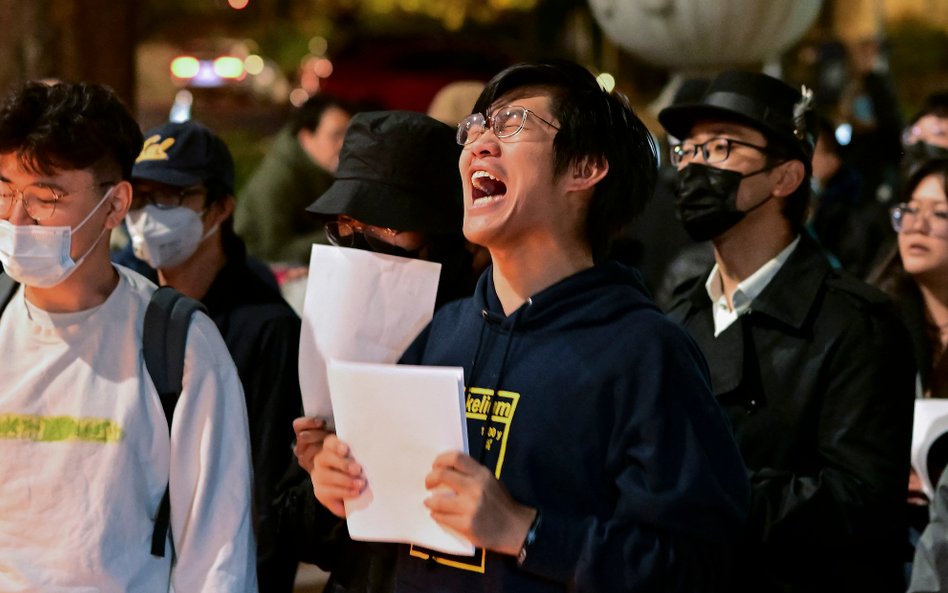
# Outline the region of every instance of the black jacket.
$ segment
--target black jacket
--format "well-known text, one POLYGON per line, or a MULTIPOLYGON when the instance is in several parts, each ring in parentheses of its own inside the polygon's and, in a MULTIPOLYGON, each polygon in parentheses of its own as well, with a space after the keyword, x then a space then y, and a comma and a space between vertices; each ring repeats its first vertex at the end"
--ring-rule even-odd
POLYGON ((745 541, 739 591, 791 592, 902 591, 901 550, 905 536, 903 512, 907 480, 913 406, 915 369, 909 339, 887 298, 880 292, 831 267, 810 237, 804 236, 788 260, 741 318, 715 339, 710 299, 704 286, 707 273, 681 285, 669 314, 694 336, 708 360, 716 397, 729 415, 752 482, 752 509, 745 541))
POLYGON ((297 562, 285 539, 277 533, 277 524, 271 508, 277 484, 294 460, 291 447, 295 436, 291 423, 302 411, 298 372, 298 355, 301 321, 277 290, 250 268, 242 242, 235 237, 229 237, 225 244, 228 262, 218 273, 202 301, 221 333, 238 371, 246 399, 254 477, 254 505, 258 555, 258 581, 261 592, 278 593, 292 591, 297 562))

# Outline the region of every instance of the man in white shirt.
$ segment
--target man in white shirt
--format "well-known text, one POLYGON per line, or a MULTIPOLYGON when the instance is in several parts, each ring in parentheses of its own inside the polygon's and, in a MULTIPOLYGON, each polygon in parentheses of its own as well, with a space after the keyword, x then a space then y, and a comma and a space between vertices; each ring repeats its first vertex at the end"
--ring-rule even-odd
POLYGON ((207 316, 197 312, 189 325, 182 390, 169 437, 168 424, 142 356, 143 317, 155 286, 141 276, 109 262, 109 232, 120 223, 131 203, 130 171, 143 143, 138 125, 111 90, 98 84, 24 84, 0 103, 0 259, 7 274, 21 284, 0 317, 0 507, 0 590, 7 592, 139 591, 218 592, 257 591, 250 513, 250 461, 245 407, 239 378, 218 330, 207 316), (152 555, 151 539, 159 503, 170 483, 170 530, 163 555, 152 555))
POLYGON ((734 591, 890 591, 903 589, 901 546, 905 536, 903 511, 912 418, 914 366, 907 336, 885 296, 850 276, 832 269, 818 245, 804 231, 816 127, 809 94, 763 74, 731 71, 718 75, 698 102, 665 108, 658 119, 670 134, 683 140, 672 151, 678 168, 677 211, 686 230, 695 240, 712 240, 716 262, 711 270, 682 284, 676 291, 669 315, 681 322, 697 341, 709 363, 716 398, 729 415, 751 480, 752 504, 734 591))

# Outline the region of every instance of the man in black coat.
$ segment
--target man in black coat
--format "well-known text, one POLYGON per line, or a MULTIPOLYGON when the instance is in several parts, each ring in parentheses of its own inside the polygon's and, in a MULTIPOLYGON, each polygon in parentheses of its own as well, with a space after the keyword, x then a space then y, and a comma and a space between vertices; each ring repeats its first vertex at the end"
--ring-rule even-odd
POLYGON ((904 540, 904 508, 911 433, 915 369, 906 333, 884 295, 845 274, 833 270, 813 240, 803 232, 816 127, 808 90, 800 92, 771 77, 756 73, 724 72, 713 81, 699 102, 663 109, 658 118, 669 133, 683 141, 673 150, 679 173, 676 205, 684 227, 695 240, 712 240, 716 263, 709 271, 680 285, 669 313, 689 330, 708 359, 716 398, 730 416, 752 483, 752 505, 736 591, 786 592, 903 590, 900 547, 904 540))
POLYGON ((260 592, 289 593, 293 588, 297 564, 290 542, 280 530, 271 505, 277 484, 293 461, 291 446, 294 436, 292 422, 302 408, 298 375, 298 354, 301 320, 282 297, 269 271, 251 263, 242 240, 233 232, 234 166, 229 149, 216 134, 195 120, 180 123, 166 123, 151 130, 131 172, 134 192, 127 222, 134 254, 158 272, 159 282, 201 301, 217 326, 237 367, 246 400, 253 467, 254 529, 257 539, 257 573, 260 592))

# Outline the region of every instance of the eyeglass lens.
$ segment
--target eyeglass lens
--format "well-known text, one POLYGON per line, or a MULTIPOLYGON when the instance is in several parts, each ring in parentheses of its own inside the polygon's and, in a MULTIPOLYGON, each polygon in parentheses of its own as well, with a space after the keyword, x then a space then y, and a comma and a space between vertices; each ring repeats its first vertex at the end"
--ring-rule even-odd
POLYGON ((43 186, 30 186, 21 191, 9 183, 0 181, 0 214, 7 217, 10 213, 17 198, 22 200, 23 206, 29 216, 35 220, 44 220, 50 218, 54 212, 59 197, 52 188, 43 186))
POLYGON ((202 190, 199 188, 188 188, 180 190, 173 189, 135 190, 133 193, 133 202, 131 208, 132 210, 142 208, 147 205, 153 205, 161 209, 167 209, 180 207, 185 199, 189 196, 199 194, 202 190))
POLYGON ((355 225, 339 221, 331 221, 324 225, 328 240, 332 245, 366 250, 390 255, 409 256, 411 252, 391 242, 399 234, 392 230, 366 225, 355 225))
POLYGON ((925 220, 929 226, 931 232, 936 235, 948 237, 948 210, 937 210, 933 208, 924 208, 914 207, 908 204, 901 204, 891 209, 891 222, 893 229, 897 232, 902 232, 911 228, 920 220, 925 220))
POLYGON ((713 138, 703 143, 699 144, 688 142, 684 142, 672 148, 672 162, 677 165, 682 162, 689 162, 694 159, 700 150, 704 161, 709 164, 714 164, 724 162, 728 158, 732 141, 726 138, 713 138))
POLYGON ((457 141, 459 145, 465 145, 474 141, 490 127, 497 138, 507 138, 515 135, 523 129, 528 109, 518 106, 507 106, 498 110, 488 118, 479 113, 472 114, 466 117, 458 126, 457 141))

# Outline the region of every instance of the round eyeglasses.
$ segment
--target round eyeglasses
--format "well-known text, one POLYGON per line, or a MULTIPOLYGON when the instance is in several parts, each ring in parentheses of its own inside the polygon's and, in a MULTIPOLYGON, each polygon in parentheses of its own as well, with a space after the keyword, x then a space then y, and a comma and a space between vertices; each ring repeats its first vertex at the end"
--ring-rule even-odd
POLYGON ((363 249, 379 253, 404 256, 409 255, 409 251, 395 244, 400 232, 390 228, 367 225, 351 219, 342 219, 328 222, 324 226, 328 241, 335 246, 363 249))
POLYGON ((929 226, 930 234, 941 237, 948 237, 948 210, 942 206, 940 210, 933 207, 923 208, 913 204, 902 203, 890 209, 890 214, 892 227, 896 232, 900 233, 914 227, 918 221, 925 220, 929 226))
POLYGON ((132 203, 130 209, 133 210, 141 209, 147 205, 152 205, 160 209, 170 209, 180 207, 185 199, 191 196, 200 195, 207 195, 206 189, 200 186, 195 186, 181 189, 172 188, 158 189, 148 189, 144 190, 134 189, 132 203))
MULTIPOLYGON (((48 185, 36 184, 28 185, 22 188, 18 188, 8 181, 0 180, 0 217, 8 217, 12 211, 14 203, 18 198, 22 203, 24 209, 29 217, 38 222, 51 218, 55 212, 58 201, 65 196, 82 190, 68 191, 58 190, 48 185)), ((113 186, 117 182, 104 182, 89 187, 88 189, 95 189, 113 186)))
POLYGON ((768 151, 767 147, 757 145, 734 139, 722 137, 714 137, 700 144, 686 141, 672 147, 670 158, 672 164, 676 166, 689 163, 696 157, 699 150, 706 164, 714 164, 721 163, 727 160, 734 145, 745 146, 759 151, 767 155, 768 151))
POLYGON ((544 119, 528 108, 516 105, 509 105, 488 114, 474 113, 468 116, 458 124, 456 141, 461 146, 469 145, 489 129, 493 131, 494 135, 499 139, 510 138, 520 133, 523 129, 529 116, 533 117, 556 130, 560 130, 558 126, 544 119))

